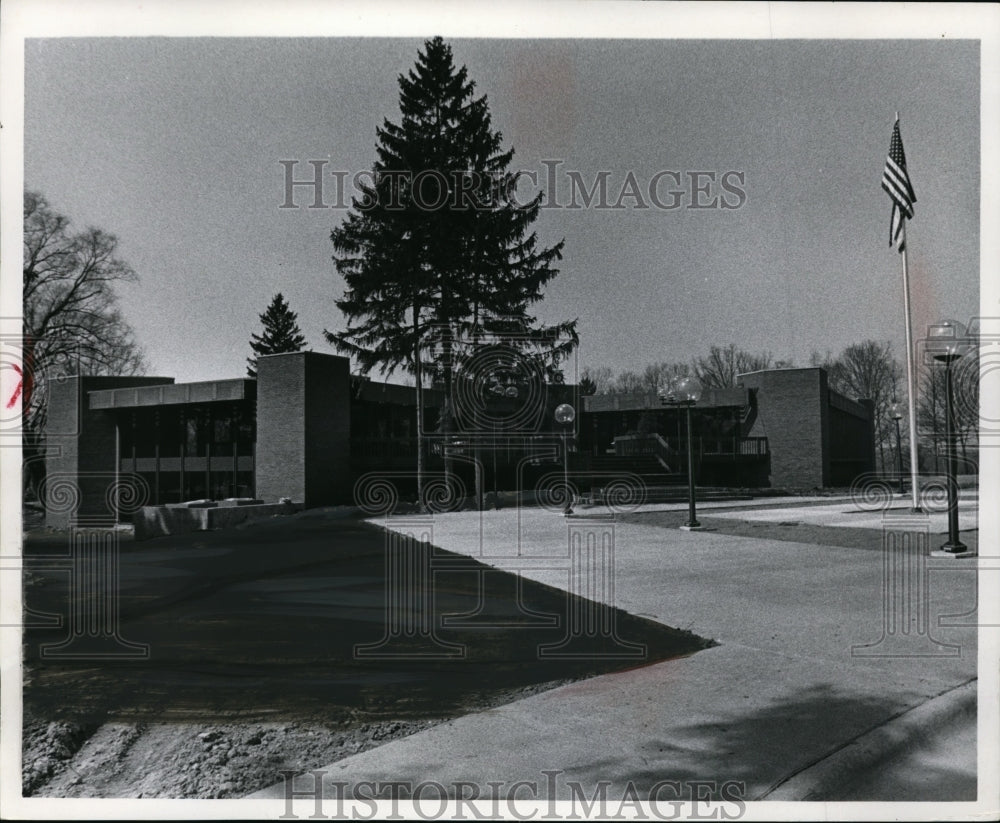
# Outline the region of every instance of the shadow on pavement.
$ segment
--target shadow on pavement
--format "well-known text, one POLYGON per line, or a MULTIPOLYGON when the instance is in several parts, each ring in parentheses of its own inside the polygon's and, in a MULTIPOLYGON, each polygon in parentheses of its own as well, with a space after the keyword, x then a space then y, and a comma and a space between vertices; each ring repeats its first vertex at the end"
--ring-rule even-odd
MULTIPOLYGON (((687 788, 701 781, 706 786, 698 791, 707 799, 732 800, 733 782, 745 784, 741 797, 746 800, 766 799, 765 794, 790 777, 833 753, 830 747, 831 727, 839 739, 852 739, 868 731, 900 710, 898 700, 845 693, 829 686, 806 689, 796 699, 770 705, 756 711, 740 713, 735 706, 731 717, 679 726, 680 734, 670 739, 655 737, 635 740, 634 756, 624 761, 618 757, 599 757, 576 766, 573 771, 598 775, 618 786, 632 781, 642 797, 661 780, 677 781, 687 788)), ((913 800, 976 800, 975 775, 937 763, 938 774, 915 768, 909 775, 900 768, 900 781, 912 781, 914 788, 913 800)), ((843 795, 823 798, 865 801, 899 800, 898 787, 880 778, 864 782, 852 776, 857 785, 845 785, 843 795)), ((667 791, 660 797, 671 797, 667 791)))
MULTIPOLYGON (((284 518, 238 530, 177 536, 139 543, 123 539, 120 556, 121 638, 150 647, 148 659, 48 659, 39 654, 42 645, 59 643, 67 636, 68 582, 66 533, 30 534, 25 546, 30 583, 26 586, 26 604, 34 612, 62 615, 63 628, 28 628, 25 632, 25 708, 48 719, 71 718, 79 722, 122 720, 325 719, 342 714, 400 718, 449 716, 505 702, 561 682, 689 654, 711 644, 703 638, 616 611, 618 638, 632 649, 646 647, 640 657, 603 659, 617 644, 594 636, 578 647, 576 659, 541 658, 539 646, 556 646, 566 634, 567 614, 588 604, 558 590, 487 568, 468 558, 452 555, 448 569, 433 573, 433 609, 429 618, 444 649, 465 648, 463 657, 435 660, 415 656, 391 659, 360 658, 354 654, 356 644, 377 644, 387 631, 386 546, 382 530, 359 521, 284 518), (442 624, 444 615, 472 614, 466 625, 442 624), (490 594, 481 600, 483 581, 488 578, 490 594), (523 609, 514 606, 519 594, 523 609)), ((419 638, 402 639, 418 651, 426 651, 419 638)))

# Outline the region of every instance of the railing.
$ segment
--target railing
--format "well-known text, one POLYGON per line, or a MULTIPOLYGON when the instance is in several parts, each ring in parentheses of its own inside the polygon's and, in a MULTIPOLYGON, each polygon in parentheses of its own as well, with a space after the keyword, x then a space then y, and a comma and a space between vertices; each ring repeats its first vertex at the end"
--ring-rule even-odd
POLYGON ((768 452, 768 443, 766 437, 704 437, 696 439, 699 456, 734 456, 759 457, 766 456, 768 452))
MULTIPOLYGON (((351 460, 357 463, 398 460, 416 460, 418 443, 422 443, 425 457, 442 459, 447 452, 454 455, 479 453, 484 456, 494 456, 499 460, 509 460, 519 459, 541 442, 550 445, 562 442, 561 434, 549 432, 529 435, 485 435, 470 437, 457 434, 447 439, 447 449, 444 448, 444 439, 439 435, 429 435, 421 438, 411 437, 376 438, 352 438, 350 444, 351 460)), ((571 437, 568 448, 572 452, 576 450, 575 442, 571 437)))
MULTIPOLYGON (((616 437, 614 441, 615 454, 619 456, 656 456, 667 466, 671 460, 676 461, 677 455, 686 453, 687 441, 683 438, 671 438, 666 440, 657 434, 644 434, 642 435, 627 435, 616 437)), ((698 437, 694 439, 695 453, 700 457, 762 457, 768 455, 768 442, 766 437, 698 437)))
POLYGON ((619 456, 633 457, 638 456, 649 456, 656 457, 664 468, 668 471, 677 453, 664 438, 656 433, 636 435, 625 435, 615 438, 614 442, 615 454, 619 456))
MULTIPOLYGON (((655 433, 647 434, 617 436, 614 441, 614 454, 623 457, 656 457, 665 468, 678 468, 681 461, 677 456, 686 454, 687 439, 667 438, 655 433)), ((455 453, 472 453, 478 450, 484 453, 493 453, 500 459, 521 455, 540 439, 549 442, 559 436, 550 433, 540 437, 504 435, 471 439, 455 436, 449 445, 449 450, 455 453)), ((351 438, 351 458, 356 462, 367 462, 416 459, 418 438, 412 437, 389 438, 351 438)), ((763 457, 769 453, 767 437, 731 437, 695 437, 695 452, 698 457, 748 458, 763 457)), ((426 456, 441 457, 443 453, 440 437, 429 436, 422 439, 426 456)), ((571 440, 571 452, 574 445, 571 440)))

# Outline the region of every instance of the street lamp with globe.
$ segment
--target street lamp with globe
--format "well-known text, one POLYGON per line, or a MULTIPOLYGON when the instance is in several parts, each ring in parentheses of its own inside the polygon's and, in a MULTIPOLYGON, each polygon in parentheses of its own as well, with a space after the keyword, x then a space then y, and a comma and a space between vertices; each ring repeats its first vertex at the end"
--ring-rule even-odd
POLYGON ((691 375, 681 378, 674 382, 665 395, 660 396, 663 402, 673 405, 684 405, 686 412, 689 514, 688 522, 680 528, 687 530, 700 529, 701 525, 696 518, 695 485, 694 478, 694 458, 692 428, 692 407, 700 398, 702 394, 702 386, 699 380, 691 375))
POLYGON ((903 416, 902 405, 895 401, 890 405, 889 412, 895 423, 897 466, 900 496, 905 494, 903 476, 903 465, 901 447, 901 443, 900 422, 903 416))
POLYGON ((571 504, 572 496, 568 478, 568 433, 575 419, 575 409, 571 404, 563 403, 556 407, 554 414, 555 419, 563 428, 564 485, 566 498, 563 514, 568 515, 573 513, 571 504))
POLYGON ((971 349, 970 341, 964 326, 956 321, 946 320, 929 327, 926 346, 928 353, 936 360, 945 364, 945 435, 947 448, 948 540, 934 555, 939 556, 969 556, 973 555, 959 537, 957 477, 957 464, 952 371, 952 363, 964 357, 971 349))

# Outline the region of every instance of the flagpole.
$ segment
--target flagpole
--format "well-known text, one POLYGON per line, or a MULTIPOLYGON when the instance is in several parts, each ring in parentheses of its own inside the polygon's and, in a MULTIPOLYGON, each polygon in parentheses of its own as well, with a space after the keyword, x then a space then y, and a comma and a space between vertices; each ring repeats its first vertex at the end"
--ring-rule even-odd
POLYGON ((904 297, 907 386, 910 447, 910 464, 912 507, 912 512, 921 512, 918 479, 918 451, 916 417, 916 391, 913 352, 912 329, 907 260, 906 221, 905 217, 901 217, 901 246, 903 289, 904 297))

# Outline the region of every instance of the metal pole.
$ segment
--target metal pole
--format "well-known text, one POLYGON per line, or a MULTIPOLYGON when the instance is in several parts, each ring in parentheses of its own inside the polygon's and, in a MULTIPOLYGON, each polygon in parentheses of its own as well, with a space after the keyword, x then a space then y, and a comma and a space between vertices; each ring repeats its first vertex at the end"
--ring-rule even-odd
POLYGON ((918 477, 918 449, 916 425, 916 390, 913 357, 913 348, 906 244, 906 219, 902 217, 902 229, 901 242, 904 249, 901 253, 904 300, 907 385, 910 443, 912 512, 921 512, 918 477))
POLYGON ((905 492, 903 477, 903 465, 901 449, 901 439, 899 418, 895 418, 895 424, 897 452, 898 477, 899 483, 899 492, 902 496, 905 492))
POLYGON ((954 423, 952 413, 953 390, 951 368, 951 359, 950 355, 945 361, 946 375, 946 442, 948 450, 947 460, 948 472, 948 518, 949 538, 947 543, 941 547, 943 551, 954 553, 964 552, 967 548, 959 539, 957 480, 957 459, 955 443, 954 423))
POLYGON ((120 487, 121 442, 120 429, 120 413, 116 413, 114 418, 115 422, 115 461, 114 470, 116 495, 114 499, 114 521, 116 525, 120 523, 120 509, 119 505, 120 487))
POLYGON ((568 480, 568 423, 563 432, 563 436, 564 476, 564 485, 566 498, 564 511, 564 515, 568 515, 573 513, 571 502, 572 497, 568 480))
POLYGON ((700 526, 696 518, 695 488, 694 477, 693 437, 692 426, 691 403, 686 404, 686 415, 688 450, 688 482, 689 504, 689 520, 687 524, 688 527, 696 527, 700 526))

